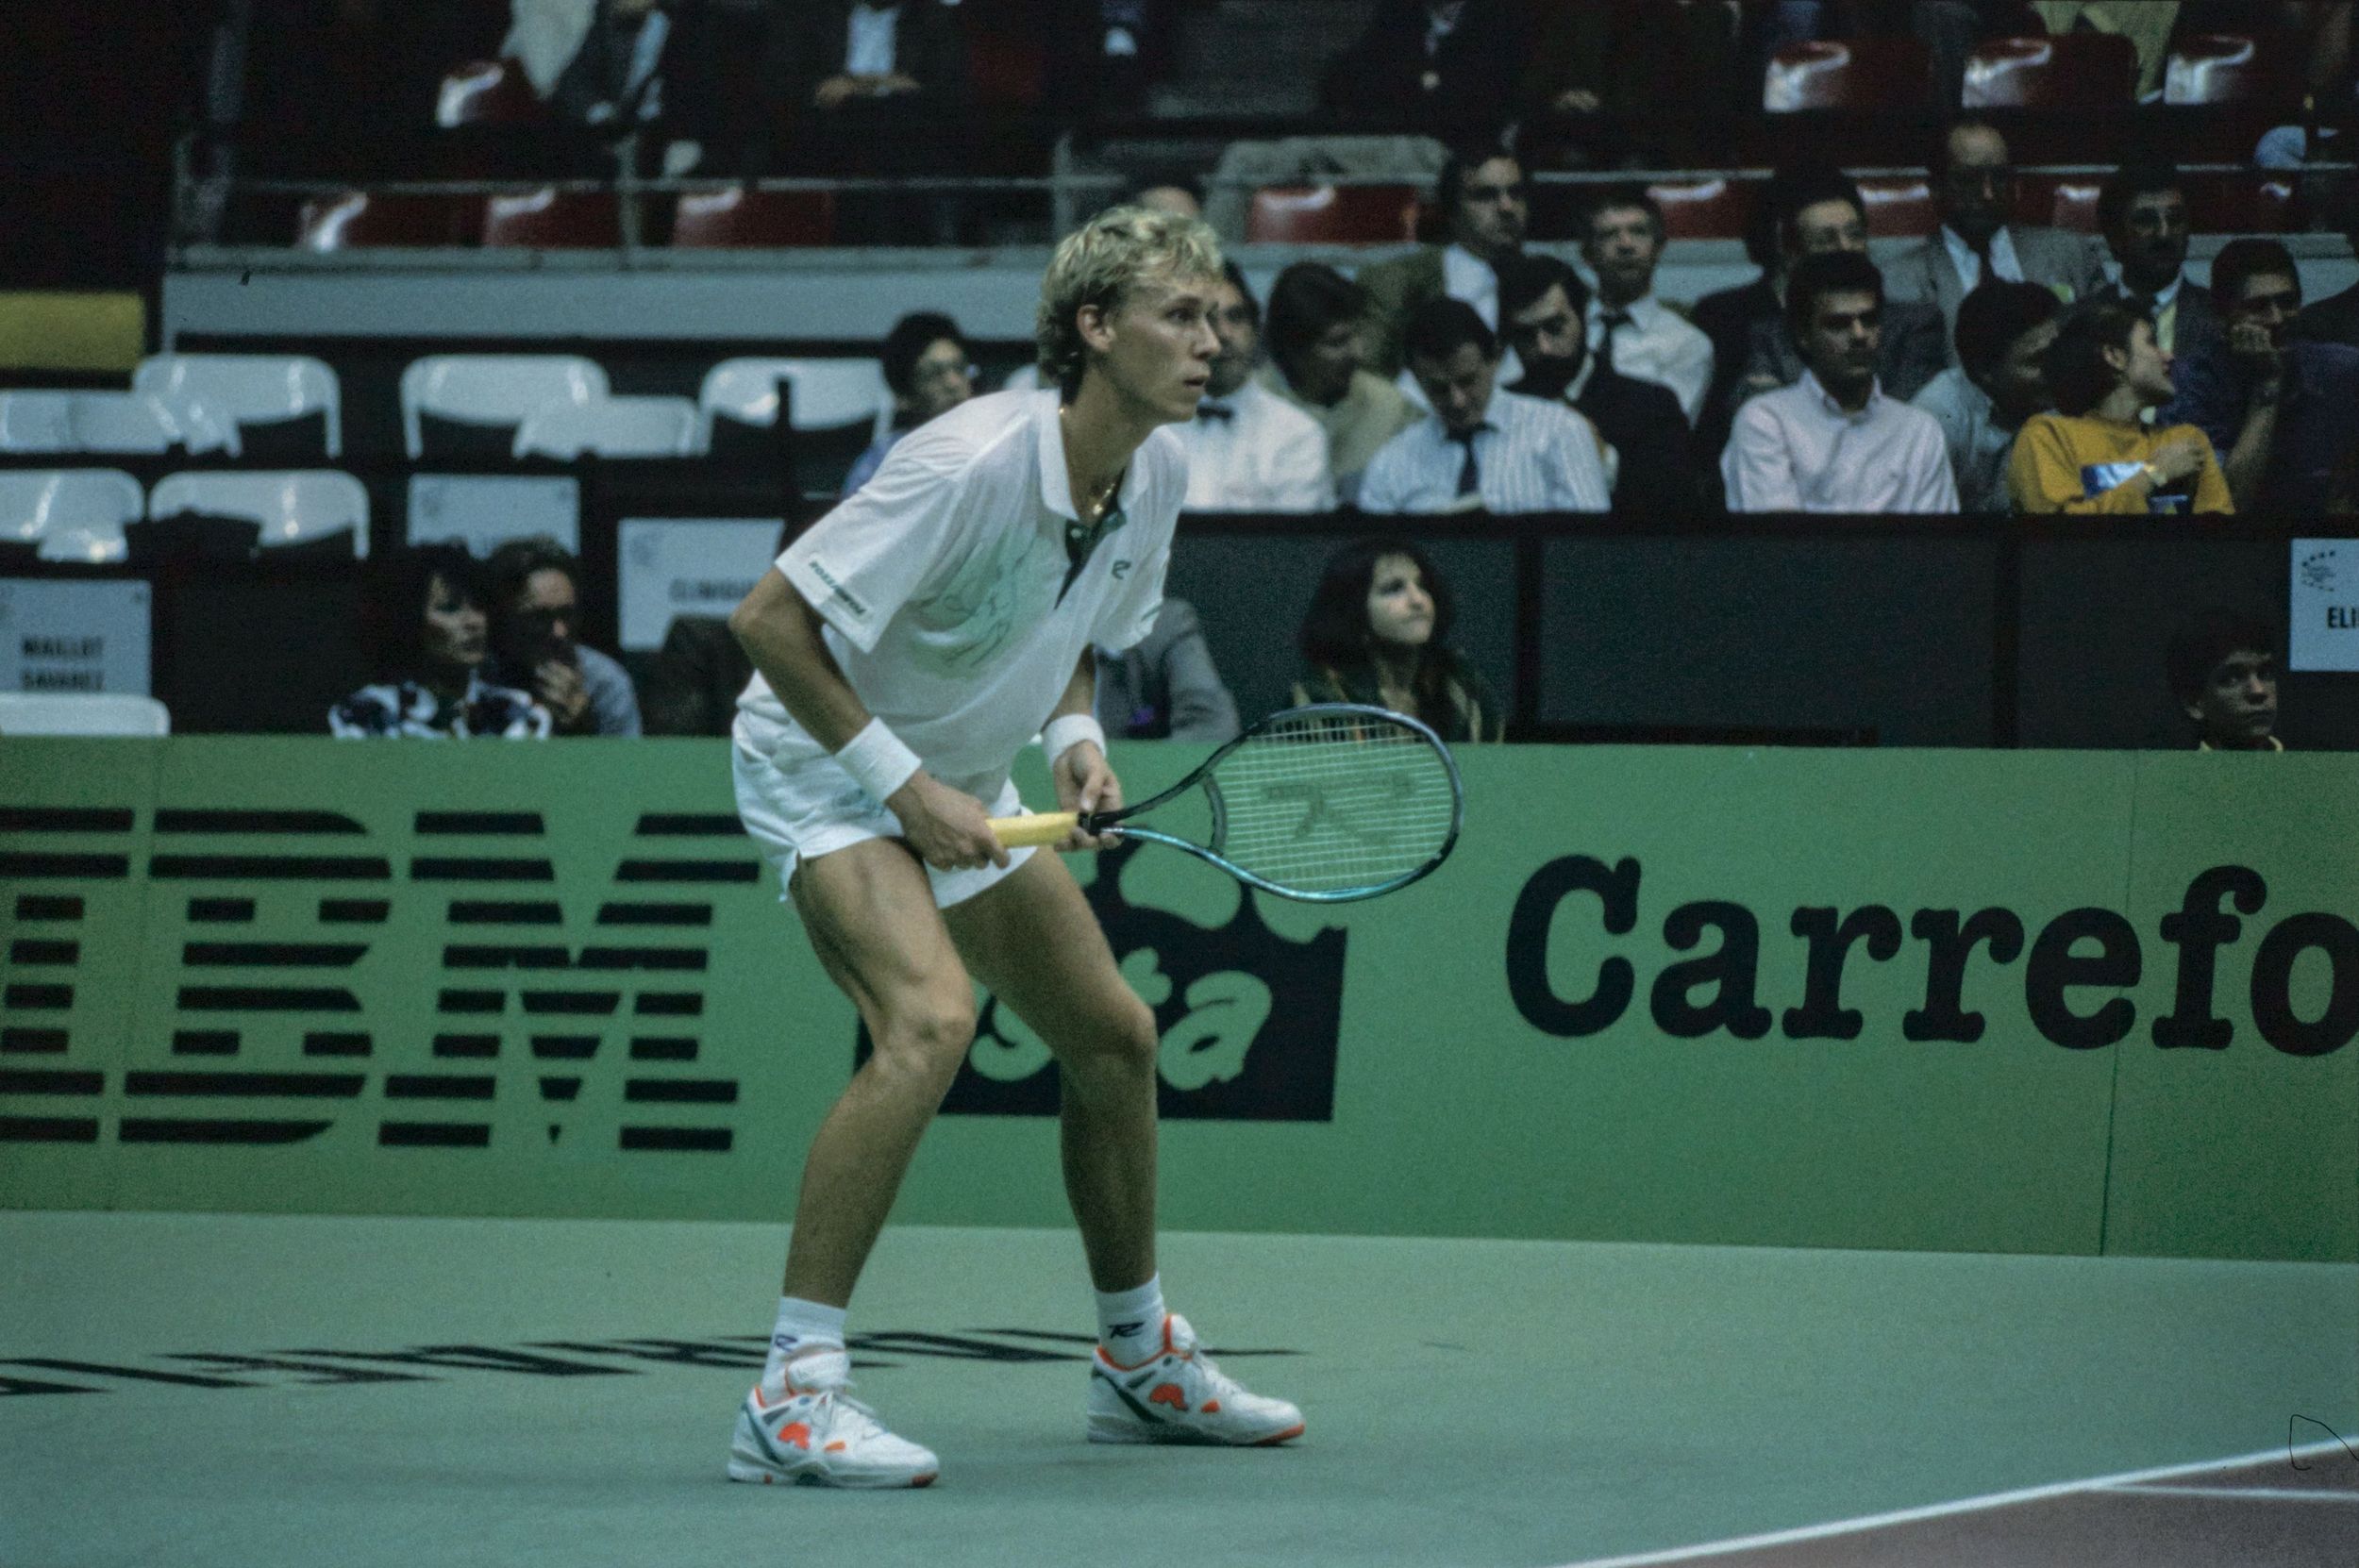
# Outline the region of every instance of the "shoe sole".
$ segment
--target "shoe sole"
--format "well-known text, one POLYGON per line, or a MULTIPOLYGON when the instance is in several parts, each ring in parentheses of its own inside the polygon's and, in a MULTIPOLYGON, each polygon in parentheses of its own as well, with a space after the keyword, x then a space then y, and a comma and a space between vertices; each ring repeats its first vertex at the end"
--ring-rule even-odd
POLYGON ((1146 1427, 1129 1424, 1102 1426, 1093 1422, 1087 1434, 1091 1443, 1111 1443, 1210 1446, 1275 1446, 1303 1436, 1308 1423, 1300 1423, 1267 1437, 1232 1440, 1178 1427, 1163 1428, 1146 1427))
POLYGON ((872 1477, 825 1476, 817 1472, 784 1474, 732 1459, 728 1465, 728 1476, 731 1481, 770 1485, 782 1484, 851 1490, 921 1489, 930 1486, 938 1477, 938 1472, 927 1472, 909 1477, 890 1476, 872 1477))

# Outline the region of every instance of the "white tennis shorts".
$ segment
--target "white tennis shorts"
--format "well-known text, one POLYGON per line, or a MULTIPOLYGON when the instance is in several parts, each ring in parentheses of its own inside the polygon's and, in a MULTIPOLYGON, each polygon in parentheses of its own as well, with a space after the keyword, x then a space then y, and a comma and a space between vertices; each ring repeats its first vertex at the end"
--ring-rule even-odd
MULTIPOLYGON (((821 754, 783 769, 739 736, 731 743, 735 791, 741 821, 778 873, 782 900, 798 863, 866 840, 902 837, 898 819, 860 787, 831 756, 821 754)), ((1002 879, 1031 856, 1032 848, 1012 849, 1009 866, 950 871, 926 866, 937 907, 946 909, 968 900, 1002 879)), ((1012 780, 987 807, 992 817, 1019 814, 1025 808, 1012 780)))

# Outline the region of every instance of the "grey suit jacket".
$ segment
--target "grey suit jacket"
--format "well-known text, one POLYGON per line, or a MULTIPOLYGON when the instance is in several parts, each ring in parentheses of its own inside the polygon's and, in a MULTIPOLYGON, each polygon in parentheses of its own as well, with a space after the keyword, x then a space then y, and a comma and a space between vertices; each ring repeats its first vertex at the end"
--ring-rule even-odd
MULTIPOLYGON (((2068 305, 2083 299, 2106 286, 2102 243, 2094 237, 2055 229, 2009 225, 2009 232, 2026 281, 2054 289, 2068 305)), ((1955 364, 1954 329, 1965 291, 1962 280, 1938 232, 1884 267, 1889 297, 1900 300, 1931 301, 1940 308, 1947 328, 1948 362, 1955 364)))
POLYGON ((1132 648, 1117 653, 1097 649, 1095 714, 1110 737, 1223 742, 1237 736, 1241 727, 1235 703, 1214 667, 1196 609, 1184 600, 1166 596, 1150 633, 1132 648))

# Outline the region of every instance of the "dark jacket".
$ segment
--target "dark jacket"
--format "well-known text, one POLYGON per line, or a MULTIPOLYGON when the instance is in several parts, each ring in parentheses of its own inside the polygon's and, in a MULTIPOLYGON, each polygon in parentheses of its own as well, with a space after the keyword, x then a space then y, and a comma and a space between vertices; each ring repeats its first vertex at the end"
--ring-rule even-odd
POLYGON ((1685 512, 1695 509, 1696 478, 1693 467, 1693 434, 1676 395, 1664 386, 1600 369, 1594 372, 1572 406, 1590 420, 1619 457, 1613 494, 1614 510, 1643 513, 1685 512))
MULTIPOLYGON (((1461 659, 1456 673, 1447 685, 1449 712, 1414 714, 1448 743, 1502 741, 1506 708, 1478 670, 1461 659)), ((1340 701, 1384 707, 1377 677, 1372 668, 1364 667, 1347 671, 1322 669, 1307 673, 1295 685, 1291 700, 1297 705, 1340 701)))
POLYGON ((1348 124, 1447 133, 1495 124, 1504 111, 1500 96, 1522 77, 1531 57, 1531 24, 1519 0, 1468 0, 1458 25, 1430 57, 1424 50, 1429 28, 1425 0, 1381 0, 1364 35, 1328 67, 1321 85, 1321 107, 1348 124))

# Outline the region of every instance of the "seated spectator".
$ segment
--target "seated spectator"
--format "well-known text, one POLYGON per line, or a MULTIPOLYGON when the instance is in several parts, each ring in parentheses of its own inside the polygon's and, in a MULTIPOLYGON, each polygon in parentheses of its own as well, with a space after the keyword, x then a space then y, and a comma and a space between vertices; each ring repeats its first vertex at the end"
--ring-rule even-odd
POLYGON ((2169 45, 2181 8, 2180 0, 2032 0, 2032 8, 2051 36, 2079 30, 2092 30, 2127 37, 2134 47, 2137 63, 2136 94, 2141 103, 2160 99, 2169 45))
POLYGON ((2207 292, 2185 277, 2184 271, 2192 227, 2185 185, 2176 167, 2164 162, 2123 166, 2100 190, 2099 206, 2100 225, 2120 271, 2119 282, 2097 291, 2090 299, 2118 303, 2154 319, 2158 345, 2182 360, 2219 340, 2223 329, 2207 292))
MULTIPOLYGON (((2306 340, 2359 348, 2359 283, 2352 287, 2305 309, 2297 325, 2298 333, 2306 340)), ((2352 176, 2339 197, 2338 225, 2355 258, 2359 258, 2359 176, 2352 176)))
POLYGON ((1213 292, 1212 324, 1220 347, 1210 367, 1210 378, 1194 421, 1173 427, 1189 458, 1185 509, 1194 511, 1302 512, 1332 510, 1337 501, 1329 464, 1326 434, 1316 421, 1252 378, 1260 355, 1260 309, 1239 267, 1229 261, 1221 285, 1213 292))
POLYGON ((2199 751, 2284 751, 2273 730, 2277 720, 2278 676, 2275 634, 2258 616, 2226 609, 2206 610, 2171 637, 2167 652, 2167 672, 2173 694, 2197 727, 2199 751))
POLYGON ((1933 417, 1942 427, 1963 511, 1970 514, 2004 516, 2014 510, 2008 485, 2009 463, 2016 436, 2026 420, 2055 406, 2045 378, 2044 357, 2055 339, 2062 308, 2052 293, 2037 286, 1993 280, 1969 294, 1961 308, 1956 346, 1961 364, 1944 372, 1912 400, 1915 407, 1933 417))
POLYGON ((1196 609, 1184 600, 1166 594, 1148 636, 1126 651, 1096 650, 1096 717, 1111 738, 1163 739, 1218 743, 1233 739, 1242 730, 1235 702, 1216 670, 1196 609))
POLYGON ((1360 507, 1370 513, 1438 513, 1484 509, 1494 514, 1609 510, 1612 495, 1602 464, 1602 443, 1588 422, 1562 402, 1527 396, 1497 388, 1500 356, 1497 341, 1470 306, 1456 299, 1429 300, 1411 318, 1407 342, 1410 369, 1434 411, 1390 441, 1369 463, 1360 492, 1360 507))
POLYGON ((627 674, 614 659, 577 642, 579 559, 554 540, 543 536, 509 542, 494 551, 486 566, 492 621, 492 678, 530 692, 552 715, 557 735, 637 736, 643 728, 636 695, 627 674))
POLYGON ((1320 86, 1321 108, 1343 124, 1430 131, 1446 136, 1500 123, 1510 110, 1500 100, 1502 85, 1514 81, 1528 60, 1531 24, 1520 0, 1380 0, 1361 37, 1328 66, 1320 86))
POLYGON ((1455 605, 1448 586, 1425 553, 1404 539, 1374 539, 1348 543, 1329 559, 1297 635, 1306 673, 1292 689, 1293 703, 1348 702, 1375 705, 1420 720, 1449 743, 1503 740, 1505 708, 1482 676, 1449 644, 1455 605))
POLYGON ((1587 310, 1589 345, 1601 369, 1668 387, 1692 427, 1698 421, 1713 374, 1713 343, 1702 332, 1653 295, 1654 279, 1666 238, 1661 205, 1642 186, 1609 187, 1592 205, 1580 225, 1582 255, 1597 281, 1597 292, 1587 310))
MULTIPOLYGON (((579 0, 573 5, 510 0, 515 19, 504 49, 516 58, 558 122, 588 135, 588 143, 618 150, 631 138, 645 151, 637 174, 674 175, 713 170, 716 141, 744 134, 721 89, 722 11, 692 0, 579 0)), ((612 175, 611 151, 605 158, 571 160, 575 173, 612 175)))
POLYGON ((2173 414, 2201 428, 2217 451, 2238 510, 2300 513, 2323 509, 2334 465, 2359 424, 2359 349, 2294 338, 2294 325, 2302 307, 2299 268, 2278 241, 2247 238, 2232 241, 2214 260, 2212 272, 2213 303, 2226 325, 2226 337, 2183 359, 2173 414))
POLYGON ((2007 223, 2016 192, 2016 175, 2005 136, 1986 121, 1969 118, 1952 124, 1937 148, 1932 170, 1936 207, 1943 222, 1939 233, 1903 254, 1888 270, 1893 298, 1937 303, 1952 338, 1962 299, 1989 276, 2049 287, 2067 305, 2095 293, 2106 281, 2095 239, 2050 228, 2016 226, 2007 223))
POLYGON ((2018 433, 2009 468, 2010 492, 2018 514, 2175 515, 2187 512, 2233 514, 2234 505, 2208 438, 2195 425, 2149 426, 2141 416, 2176 397, 2169 357, 2156 344, 2151 321, 2118 305, 2099 305, 2068 316, 2045 359, 2045 374, 2058 411, 2032 416, 2018 433))
POLYGON ((894 401, 890 425, 855 461, 846 476, 842 494, 853 494, 873 476, 893 446, 907 432, 973 397, 975 373, 968 346, 957 324, 949 316, 930 311, 906 314, 891 328, 880 350, 881 370, 894 401))
MULTIPOLYGON (((1782 188, 1778 214, 1778 264, 1769 280, 1780 309, 1750 323, 1736 402, 1760 392, 1796 384, 1806 368, 1793 336, 1784 329, 1782 307, 1787 275, 1801 258, 1837 252, 1868 255, 1865 205, 1856 183, 1837 171, 1824 170, 1794 175, 1782 188)), ((1886 299, 1882 314, 1878 375, 1884 395, 1904 401, 1913 398, 1950 362, 1948 329, 1940 310, 1930 302, 1886 299)))
POLYGON ((1941 427, 1932 417, 1883 393, 1877 381, 1884 280, 1872 261, 1855 252, 1838 251, 1803 259, 1793 268, 1787 286, 1787 325, 1807 368, 1796 385, 1752 398, 1740 411, 1721 463, 1729 508, 1733 512, 1956 513, 1959 504, 1941 427))
POLYGON ((1393 382, 1373 373, 1362 362, 1370 304, 1366 291, 1331 267, 1316 262, 1297 262, 1279 275, 1270 293, 1266 328, 1270 362, 1260 374, 1261 384, 1316 421, 1326 433, 1330 472, 1341 499, 1354 503, 1366 464, 1388 441, 1420 418, 1417 409, 1393 382))
POLYGON ((1664 386, 1633 379, 1599 366, 1588 351, 1584 323, 1591 292, 1571 266, 1558 258, 1533 252, 1509 261, 1500 272, 1500 303, 1507 336, 1524 369, 1524 377, 1510 390, 1525 395, 1567 403, 1593 425, 1609 449, 1608 468, 1614 509, 1653 514, 1689 510, 1696 500, 1690 429, 1675 396, 1664 386))
POLYGON ((462 546, 444 543, 382 551, 367 564, 360 611, 361 639, 375 679, 329 709, 328 727, 337 739, 390 736, 539 738, 551 733, 551 716, 526 692, 484 679, 488 647, 482 568, 462 546))
POLYGON ((736 715, 736 703, 753 673, 751 661, 728 628, 726 616, 680 615, 674 618, 648 671, 639 696, 645 735, 714 736, 729 734, 736 715))
POLYGON ((1434 201, 1447 227, 1448 242, 1360 269, 1357 279, 1370 297, 1372 336, 1366 356, 1368 367, 1387 378, 1397 376, 1405 364, 1404 336, 1410 316, 1427 301, 1447 296, 1466 302, 1488 328, 1498 328, 1497 267, 1522 251, 1529 217, 1528 187, 1520 161, 1495 142, 1479 141, 1453 148, 1438 177, 1434 201))
MULTIPOLYGON (((926 0, 806 0, 778 13, 761 78, 783 96, 782 159, 792 172, 893 180, 956 173, 977 156, 964 30, 957 8, 926 0)), ((957 209, 950 198, 923 192, 850 191, 838 197, 836 228, 839 243, 933 242, 950 239, 957 209)))

